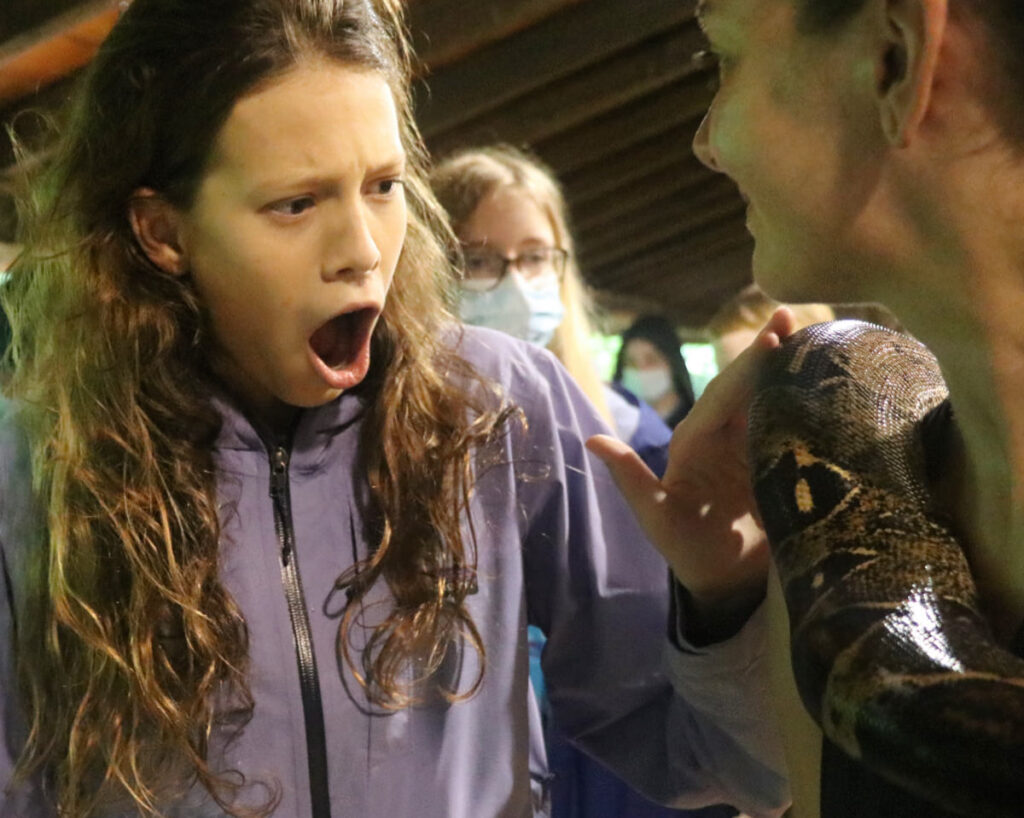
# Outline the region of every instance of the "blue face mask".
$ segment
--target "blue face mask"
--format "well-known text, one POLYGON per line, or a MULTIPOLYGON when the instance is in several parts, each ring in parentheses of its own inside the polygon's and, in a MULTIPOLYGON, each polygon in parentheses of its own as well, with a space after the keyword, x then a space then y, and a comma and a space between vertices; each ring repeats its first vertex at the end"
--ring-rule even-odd
POLYGON ((494 289, 482 292, 463 289, 459 308, 462 320, 469 324, 482 326, 501 331, 542 347, 547 346, 564 317, 564 308, 561 301, 560 284, 556 277, 550 276, 551 280, 534 285, 524 283, 519 276, 509 272, 494 289))

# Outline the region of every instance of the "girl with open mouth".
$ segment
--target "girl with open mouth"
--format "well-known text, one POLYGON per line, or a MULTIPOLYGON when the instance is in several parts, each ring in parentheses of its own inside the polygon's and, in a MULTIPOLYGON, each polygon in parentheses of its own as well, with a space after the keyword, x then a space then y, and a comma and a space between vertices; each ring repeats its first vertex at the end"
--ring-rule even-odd
POLYGON ((23 226, 24 253, 3 290, 13 336, 0 429, 0 816, 104 815, 482 818, 544 815, 547 778, 538 712, 528 685, 527 623, 548 636, 544 664, 551 702, 566 733, 653 798, 686 806, 728 801, 757 816, 780 815, 787 797, 760 684, 758 625, 737 629, 713 607, 713 579, 688 557, 731 542, 740 561, 750 557, 733 539, 731 516, 694 507, 699 526, 655 538, 714 638, 699 648, 685 642, 678 611, 670 621, 665 559, 646 541, 606 470, 583 445, 606 427, 550 354, 496 333, 461 327, 445 308, 454 238, 426 185, 424 152, 410 114, 408 53, 398 3, 391 0, 135 0, 124 12, 90 68, 32 198, 37 212, 23 226))

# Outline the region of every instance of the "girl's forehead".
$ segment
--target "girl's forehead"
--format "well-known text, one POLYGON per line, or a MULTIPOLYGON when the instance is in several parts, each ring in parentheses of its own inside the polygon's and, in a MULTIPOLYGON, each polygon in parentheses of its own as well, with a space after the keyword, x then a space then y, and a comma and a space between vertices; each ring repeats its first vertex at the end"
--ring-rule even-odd
POLYGON ((336 64, 303 65, 278 77, 238 100, 221 129, 214 144, 210 164, 214 166, 225 162, 266 173, 282 164, 296 170, 305 165, 318 165, 329 159, 336 162, 344 159, 387 162, 401 158, 402 150, 397 112, 390 87, 381 74, 336 64))
POLYGON ((461 231, 464 241, 516 245, 523 241, 549 242, 554 233, 554 226, 548 212, 529 191, 517 186, 499 186, 481 200, 461 231))
POLYGON ((660 351, 648 339, 637 337, 629 340, 626 345, 626 350, 628 354, 633 354, 639 356, 652 356, 661 357, 660 351))

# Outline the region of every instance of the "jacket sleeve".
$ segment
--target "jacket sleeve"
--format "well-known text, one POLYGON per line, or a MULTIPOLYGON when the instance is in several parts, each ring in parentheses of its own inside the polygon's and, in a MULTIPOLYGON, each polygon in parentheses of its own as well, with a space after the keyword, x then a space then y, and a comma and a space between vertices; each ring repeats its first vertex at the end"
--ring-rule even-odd
POLYGON ((57 813, 45 806, 35 781, 26 783, 15 789, 12 785, 13 772, 25 739, 24 722, 20 712, 18 690, 14 664, 15 618, 14 590, 17 573, 14 548, 31 515, 27 455, 11 424, 8 412, 9 406, 0 398, 0 818, 50 818, 57 813))
POLYGON ((558 725, 573 741, 655 801, 683 808, 725 802, 759 818, 781 815, 789 801, 783 757, 771 711, 763 613, 756 613, 737 636, 723 643, 697 650, 668 635, 670 578, 664 560, 646 540, 603 465, 583 448, 588 436, 606 431, 592 407, 556 360, 538 352, 530 366, 515 368, 509 389, 526 414, 527 426, 521 445, 519 492, 524 514, 524 550, 528 619, 548 636, 541 663, 558 725))
POLYGON ((29 795, 23 786, 16 792, 11 789, 13 774, 20 747, 17 690, 14 668, 13 644, 14 640, 10 573, 0 544, 0 818, 30 818, 44 813, 30 810, 28 801, 29 795))

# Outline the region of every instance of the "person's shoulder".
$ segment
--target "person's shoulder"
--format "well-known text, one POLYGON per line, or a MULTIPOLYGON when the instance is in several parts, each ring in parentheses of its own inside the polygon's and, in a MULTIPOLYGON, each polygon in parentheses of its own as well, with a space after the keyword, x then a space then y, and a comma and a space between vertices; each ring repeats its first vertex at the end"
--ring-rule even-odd
POLYGON ((468 325, 457 325, 448 330, 450 342, 457 354, 470 364, 476 372, 513 391, 534 384, 548 384, 561 379, 562 366, 551 352, 497 330, 468 325))
POLYGON ((450 326, 446 334, 459 354, 480 370, 493 369, 499 372, 504 366, 513 365, 542 366, 555 359, 549 351, 503 332, 480 326, 459 324, 450 326))
POLYGON ((617 390, 613 384, 604 384, 604 397, 613 421, 613 426, 617 435, 622 440, 629 442, 636 432, 640 422, 640 408, 617 390))

